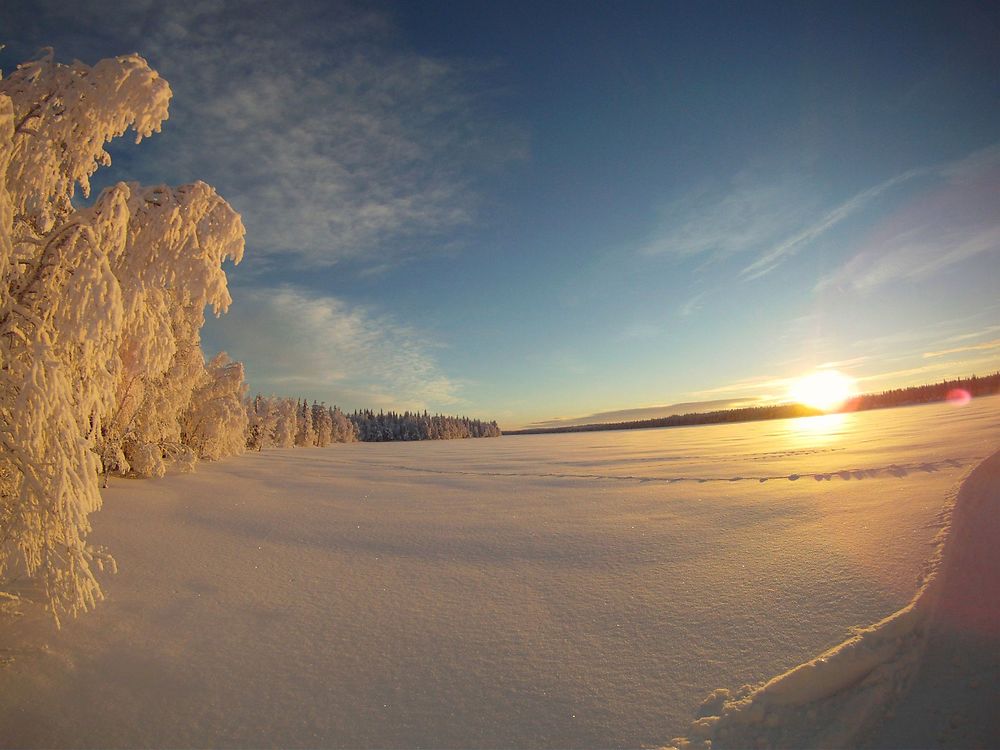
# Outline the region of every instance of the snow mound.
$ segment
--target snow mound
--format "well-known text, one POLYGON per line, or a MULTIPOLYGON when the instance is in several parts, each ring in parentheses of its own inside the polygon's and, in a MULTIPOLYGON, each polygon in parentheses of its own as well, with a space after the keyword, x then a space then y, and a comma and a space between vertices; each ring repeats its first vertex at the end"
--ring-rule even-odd
MULTIPOLYGON (((929 636, 947 615, 939 611, 943 599, 954 599, 947 592, 960 590, 965 598, 984 596, 983 591, 971 591, 960 561, 963 548, 971 544, 987 548, 994 569, 1000 559, 1000 545, 973 538, 991 513, 1000 489, 1000 450, 971 470, 945 504, 945 523, 936 540, 935 551, 925 569, 916 595, 906 606, 873 625, 856 631, 852 637, 822 654, 758 686, 745 685, 735 692, 718 688, 705 698, 686 736, 672 739, 669 747, 679 750, 700 747, 716 749, 725 748, 840 747, 855 745, 861 735, 890 713, 897 702, 909 691, 922 660, 929 636)), ((996 582, 979 579, 971 588, 996 582)))

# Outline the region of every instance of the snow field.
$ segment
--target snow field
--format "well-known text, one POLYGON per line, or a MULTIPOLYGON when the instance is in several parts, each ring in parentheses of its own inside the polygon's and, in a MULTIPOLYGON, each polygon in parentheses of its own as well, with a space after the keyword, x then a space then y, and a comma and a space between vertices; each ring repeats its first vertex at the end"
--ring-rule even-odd
POLYGON ((937 536, 937 544, 917 593, 906 606, 870 627, 859 629, 849 640, 755 688, 745 686, 735 693, 723 688, 712 692, 703 703, 687 737, 674 738, 673 747, 684 748, 709 743, 711 748, 772 747, 987 747, 1000 737, 1000 724, 991 701, 1000 687, 1000 607, 996 595, 1000 587, 1000 519, 1000 450, 971 470, 945 508, 948 523, 937 536))
POLYGON ((946 520, 947 492, 998 443, 997 399, 982 399, 963 409, 936 406, 863 413, 834 419, 611 433, 512 437, 494 440, 340 445, 324 450, 277 450, 199 466, 197 474, 117 483, 105 493, 105 508, 94 517, 94 540, 112 548, 121 572, 103 581, 109 597, 96 611, 55 631, 39 612, 2 625, 13 660, 0 674, 0 746, 605 747, 662 744, 686 729, 710 690, 768 681, 845 640, 852 628, 876 623, 910 603, 946 520))

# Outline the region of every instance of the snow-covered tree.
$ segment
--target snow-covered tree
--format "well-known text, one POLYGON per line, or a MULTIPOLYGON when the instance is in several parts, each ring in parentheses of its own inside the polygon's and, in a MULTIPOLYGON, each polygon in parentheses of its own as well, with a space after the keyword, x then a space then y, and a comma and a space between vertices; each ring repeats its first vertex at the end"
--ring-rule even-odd
POLYGON ((312 406, 312 412, 313 424, 316 435, 315 445, 319 447, 327 447, 333 440, 333 422, 331 412, 322 404, 318 404, 314 402, 312 406))
POLYGON ((111 161, 103 145, 132 128, 138 141, 159 130, 171 97, 170 87, 136 54, 110 59, 93 65, 56 63, 51 51, 0 80, 0 584, 11 575, 27 575, 40 581, 53 616, 88 609, 101 595, 91 566, 106 559, 86 544, 90 513, 100 507, 99 470, 161 474, 165 458, 189 459, 191 450, 182 443, 181 417, 192 411, 192 394, 203 385, 206 371, 198 338, 206 304, 221 313, 230 302, 221 262, 228 257, 238 262, 243 252, 243 228, 238 215, 206 185, 199 183, 175 189, 119 184, 107 190, 88 208, 73 207, 76 185, 88 196, 92 172, 111 161))
POLYGON ((173 189, 162 186, 151 188, 120 184, 104 194, 126 193, 130 227, 124 250, 112 258, 112 271, 121 281, 125 319, 115 364, 117 405, 112 421, 104 425, 100 438, 100 452, 107 470, 129 471, 146 476, 162 476, 167 458, 190 465, 192 455, 204 454, 201 446, 185 445, 181 424, 182 414, 199 406, 191 403, 194 392, 209 377, 199 343, 206 304, 220 313, 231 303, 221 265, 228 255, 238 261, 242 254, 243 228, 238 215, 205 183, 197 183, 173 189))
POLYGON ((495 437, 501 434, 500 428, 495 421, 487 422, 466 417, 456 417, 437 415, 429 416, 426 411, 422 414, 407 412, 400 414, 391 411, 387 413, 381 411, 376 415, 370 410, 354 412, 349 418, 355 427, 358 440, 376 442, 396 440, 414 440, 495 437))
POLYGON ((358 432, 356 424, 337 407, 333 406, 330 413, 332 425, 332 441, 345 443, 358 441, 358 432))
POLYGON ((193 450, 199 458, 214 459, 241 453, 245 450, 248 421, 242 401, 246 391, 243 363, 231 361, 226 352, 221 352, 205 367, 203 380, 194 390, 188 409, 181 418, 181 430, 182 442, 193 450))
POLYGON ((274 444, 274 433, 277 423, 278 411, 273 398, 266 398, 258 394, 254 399, 248 400, 246 405, 248 421, 247 447, 252 450, 260 451, 274 444))
POLYGON ((294 444, 299 447, 310 447, 314 446, 316 437, 312 416, 312 410, 307 401, 304 399, 298 403, 296 408, 297 418, 297 430, 294 444))
POLYGON ((275 446, 281 448, 293 447, 298 429, 297 403, 291 399, 284 398, 276 400, 276 422, 272 440, 275 446))

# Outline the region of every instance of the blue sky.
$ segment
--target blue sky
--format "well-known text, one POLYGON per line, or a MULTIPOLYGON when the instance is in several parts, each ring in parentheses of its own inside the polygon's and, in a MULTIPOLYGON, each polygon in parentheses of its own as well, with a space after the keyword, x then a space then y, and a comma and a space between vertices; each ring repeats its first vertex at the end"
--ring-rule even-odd
POLYGON ((1000 357, 1000 12, 993 3, 546 3, 534 2, 308 3, 11 2, 0 8, 0 64, 6 70, 48 44, 67 62, 138 51, 170 82, 175 95, 164 131, 141 145, 117 144, 99 185, 120 179, 179 184, 202 178, 240 210, 248 230, 246 261, 229 272, 235 305, 203 331, 204 347, 244 360, 253 389, 357 407, 425 408, 498 419, 505 428, 614 414, 652 416, 675 404, 715 406, 784 397, 790 380, 817 367, 838 367, 868 391, 999 368, 1000 357))

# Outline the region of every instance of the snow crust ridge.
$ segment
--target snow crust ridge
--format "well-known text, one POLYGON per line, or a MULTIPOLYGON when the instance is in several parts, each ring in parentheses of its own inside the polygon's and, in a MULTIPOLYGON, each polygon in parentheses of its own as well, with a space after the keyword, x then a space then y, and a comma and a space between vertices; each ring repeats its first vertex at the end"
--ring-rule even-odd
POLYGON ((667 748, 683 750, 694 748, 724 748, 841 747, 853 745, 859 736, 888 711, 909 688, 925 650, 928 631, 933 625, 937 605, 947 577, 949 552, 964 543, 962 537, 976 524, 973 516, 990 510, 983 498, 1000 487, 1000 450, 971 469, 947 498, 942 513, 943 525, 935 540, 934 553, 927 562, 915 597, 904 607, 875 624, 855 630, 851 638, 812 659, 758 686, 746 685, 736 691, 720 688, 707 695, 685 736, 673 738, 667 748))

